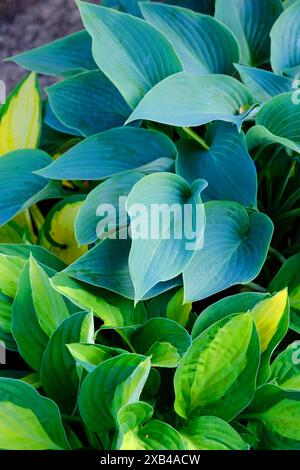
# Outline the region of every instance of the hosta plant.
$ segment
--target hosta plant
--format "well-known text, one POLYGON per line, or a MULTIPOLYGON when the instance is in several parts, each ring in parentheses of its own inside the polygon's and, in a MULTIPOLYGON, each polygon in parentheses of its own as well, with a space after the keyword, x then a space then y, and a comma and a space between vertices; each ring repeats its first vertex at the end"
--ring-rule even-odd
POLYGON ((106 450, 300 450, 300 234, 299 227, 300 81, 300 1, 276 0, 175 0, 163 3, 103 0, 101 6, 77 0, 84 30, 9 59, 29 71, 0 108, 0 355, 0 448, 39 450, 101 449, 106 450), (56 76, 55 84, 41 91, 37 74, 56 76), (156 219, 152 208, 162 211, 156 219))

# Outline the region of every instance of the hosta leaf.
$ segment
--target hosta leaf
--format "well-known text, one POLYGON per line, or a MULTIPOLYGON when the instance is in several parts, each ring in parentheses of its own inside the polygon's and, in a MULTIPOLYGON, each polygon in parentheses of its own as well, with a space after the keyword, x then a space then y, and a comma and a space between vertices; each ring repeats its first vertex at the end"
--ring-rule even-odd
POLYGON ((18 380, 5 378, 0 378, 0 448, 4 450, 57 450, 70 449, 61 420, 58 408, 52 401, 39 395, 33 387, 18 380))
POLYGON ((289 93, 284 93, 269 100, 262 108, 257 115, 256 120, 256 126, 250 129, 247 135, 247 141, 249 150, 261 145, 267 145, 275 143, 282 145, 296 152, 300 153, 300 135, 298 123, 300 114, 300 101, 298 103, 293 100, 293 92, 289 93))
POLYGON ((131 221, 132 245, 129 257, 129 269, 135 292, 135 300, 139 301, 159 282, 170 280, 181 274, 183 270, 193 257, 195 252, 202 247, 205 227, 205 213, 201 198, 201 194, 207 185, 206 181, 199 179, 190 187, 182 177, 168 173, 162 173, 147 176, 136 184, 129 195, 126 205, 131 221), (153 207, 162 209, 154 214, 153 207), (162 213, 163 215, 163 223, 160 222, 162 213), (191 211, 185 210, 188 205, 191 211))
POLYGON ((212 416, 203 416, 189 421, 185 427, 179 429, 179 432, 183 440, 186 450, 249 450, 249 445, 243 441, 239 434, 227 423, 219 418, 212 416))
POLYGON ((92 372, 86 377, 81 387, 78 404, 81 416, 86 426, 95 432, 100 433, 104 433, 112 429, 116 426, 117 416, 120 409, 125 405, 138 401, 145 384, 150 371, 150 359, 139 355, 126 353, 111 359, 109 359, 102 363, 92 372))
POLYGON ((77 1, 83 22, 93 41, 93 56, 101 71, 114 83, 130 106, 134 107, 151 88, 166 77, 182 70, 182 66, 172 46, 165 37, 156 29, 141 19, 100 6, 90 4, 85 2, 77 1))
POLYGON ((1 330, 5 334, 9 335, 11 331, 12 311, 12 299, 1 293, 0 294, 0 342, 1 340, 1 330))
POLYGON ((271 373, 270 380, 275 380, 280 387, 284 389, 291 390, 300 391, 300 345, 299 341, 295 341, 284 351, 279 354, 274 361, 271 366, 271 373))
POLYGON ((18 285, 18 280, 21 272, 26 262, 21 258, 17 256, 11 256, 3 254, 0 254, 0 293, 7 297, 14 298, 16 294, 18 285))
POLYGON ((51 209, 46 218, 40 233, 40 244, 56 255, 68 264, 70 264, 87 252, 88 248, 86 245, 78 246, 74 231, 74 225, 76 217, 83 203, 83 197, 79 196, 73 196, 64 199, 58 203, 51 209))
POLYGON ((152 318, 134 332, 131 338, 131 343, 137 353, 153 356, 151 358, 152 367, 176 367, 178 364, 181 358, 190 346, 191 342, 191 338, 184 328, 174 321, 164 318, 152 318))
POLYGON ((213 15, 214 13, 214 6, 215 0, 165 0, 165 3, 172 5, 181 6, 181 7, 188 8, 197 12, 213 15))
POLYGON ((12 220, 0 228, 0 243, 23 243, 25 235, 25 229, 21 226, 17 224, 14 220, 12 220))
POLYGON ((276 292, 288 286, 290 308, 291 306, 291 320, 290 327, 297 332, 300 333, 300 272, 299 268, 300 264, 300 254, 297 254, 288 259, 281 268, 272 281, 267 289, 271 292, 276 292))
POLYGON ((130 14, 137 17, 142 17, 142 15, 138 0, 102 0, 101 5, 106 7, 113 8, 121 12, 130 14))
POLYGON ((144 16, 151 24, 159 29, 169 40, 173 45, 187 72, 197 75, 208 74, 227 74, 232 75, 234 71, 233 63, 239 61, 240 52, 238 42, 229 29, 217 20, 209 16, 199 14, 187 9, 167 5, 155 4, 149 2, 141 4, 142 11, 144 16))
POLYGON ((264 214, 253 212, 248 212, 239 204, 231 202, 212 202, 205 203, 206 223, 204 249, 197 251, 183 273, 185 294, 185 300, 190 301, 201 300, 236 284, 246 284, 256 277, 264 264, 273 232, 273 225, 270 219, 264 214))
POLYGON ((62 179, 89 180, 103 180, 115 175, 133 170, 137 170, 145 173, 157 171, 167 171, 172 168, 177 152, 176 148, 172 141, 165 135, 157 131, 143 129, 123 128, 114 129, 100 133, 86 139, 68 151, 55 161, 48 167, 40 171, 39 174, 47 178, 62 180, 62 179))
POLYGON ((38 150, 31 150, 18 150, 7 154, 0 158, 0 184, 1 188, 0 211, 0 225, 3 225, 10 220, 23 209, 44 198, 43 191, 48 186, 48 181, 33 172, 42 168, 51 163, 51 159, 45 152, 38 150))
POLYGON ((69 316, 69 311, 61 295, 51 286, 49 278, 45 271, 35 260, 31 255, 29 271, 30 275, 30 283, 32 294, 32 299, 34 308, 41 327, 46 334, 46 335, 50 337, 60 323, 69 316))
POLYGON ((51 279, 52 284, 56 290, 65 296, 76 305, 80 308, 87 311, 91 311, 103 321, 105 326, 115 327, 124 326, 130 326, 142 324, 146 321, 147 317, 146 311, 143 303, 139 303, 135 308, 133 301, 129 300, 117 295, 86 284, 81 283, 63 274, 59 274, 51 279))
POLYGON ((89 70, 97 69, 91 53, 91 47, 92 45, 90 37, 86 31, 80 31, 75 33, 31 50, 14 56, 7 59, 26 69, 32 70, 36 72, 48 75, 61 75, 66 76, 89 70))
POLYGON ((142 402, 127 404, 119 410, 118 417, 119 433, 116 448, 120 450, 166 450, 170 451, 179 450, 183 450, 184 446, 181 438, 178 432, 168 424, 164 422, 156 420, 151 420, 153 409, 149 404, 142 402))
POLYGON ((49 397, 56 401, 62 409, 72 412, 76 404, 79 385, 79 379, 75 361, 73 358, 66 345, 71 343, 82 342, 92 343, 94 331, 93 328, 93 315, 83 312, 72 315, 61 323, 51 337, 42 359, 40 375, 43 388, 49 397))
POLYGON ((170 320, 174 320, 175 321, 184 327, 185 327, 189 320, 192 309, 192 303, 184 303, 184 288, 180 288, 174 295, 172 295, 167 304, 166 310, 167 316, 170 320))
POLYGON ((255 395, 254 399, 249 408, 245 411, 245 415, 248 419, 257 421, 261 423, 259 435, 260 439, 259 448, 266 450, 300 450, 300 431, 299 427, 300 409, 300 392, 286 391, 281 388, 271 384, 266 384, 258 389, 255 395))
POLYGON ((118 348, 113 348, 98 344, 93 344, 76 343, 72 344, 68 344, 67 346, 71 354, 75 360, 78 365, 84 367, 88 372, 92 372, 99 364, 109 359, 122 354, 126 353, 126 351, 118 348))
POLYGON ((226 297, 211 305, 200 314, 195 323, 192 330, 192 338, 195 339, 209 327, 213 325, 216 322, 228 316, 241 312, 247 312, 255 307, 254 306, 269 296, 268 295, 255 292, 246 292, 227 297, 226 297))
MULTIPOLYGON (((82 134, 78 131, 72 128, 68 127, 61 121, 58 118, 54 113, 50 105, 50 101, 49 100, 45 103, 44 110, 44 129, 45 129, 45 125, 53 131, 56 131, 60 133, 67 134, 79 137, 82 137, 82 134)), ((50 145, 53 145, 53 138, 50 134, 50 139, 48 140, 51 140, 50 145)), ((59 145, 59 142, 57 146, 56 144, 54 150, 56 150, 59 145)), ((65 141, 64 142, 63 140, 62 145, 64 145, 65 141)), ((45 130, 44 131, 45 134, 45 130)))
POLYGON ((300 26, 299 22, 300 10, 300 1, 298 0, 286 9, 278 19, 271 30, 271 63, 272 67, 275 72, 297 78, 297 75, 300 70, 300 57, 299 44, 300 26))
POLYGON ((142 119, 170 125, 181 126, 199 126, 215 120, 219 120, 231 122, 240 127, 243 121, 250 111, 254 104, 254 100, 246 87, 234 78, 224 75, 211 75, 197 76, 189 74, 186 72, 181 72, 167 78, 159 83, 148 92, 138 105, 128 120, 127 123, 142 119))
POLYGON ((229 123, 215 122, 208 129, 205 136, 205 140, 210 149, 204 150, 195 140, 187 139, 182 139, 177 143, 178 155, 176 163, 176 172, 191 184, 198 178, 204 178, 208 183, 208 187, 203 195, 203 200, 230 200, 238 202, 247 207, 251 206, 256 208, 257 192, 257 178, 255 166, 248 152, 243 133, 239 133, 237 129, 229 123), (239 180, 238 186, 234 183, 239 180))
POLYGON ((263 102, 267 101, 274 96, 283 93, 292 91, 293 87, 293 80, 287 77, 282 76, 266 70, 234 64, 243 82, 248 88, 254 97, 259 101, 263 102))
POLYGON ((89 193, 77 216, 75 223, 75 230, 76 238, 79 244, 91 244, 97 241, 97 239, 103 239, 128 226, 130 222, 130 220, 126 210, 125 203, 130 192, 133 187, 144 175, 136 172, 129 172, 129 173, 112 177, 102 183, 89 193))
POLYGON ((5 105, 2 106, 0 112, 0 157, 5 154, 15 150, 26 149, 35 149, 38 145, 41 126, 41 118, 42 108, 40 92, 36 75, 30 73, 15 89, 7 100, 5 105))
POLYGON ((65 263, 49 252, 43 248, 37 245, 23 244, 0 244, 0 253, 4 255, 11 256, 16 256, 21 258, 24 260, 29 260, 31 253, 35 259, 40 263, 50 268, 55 271, 60 271, 66 267, 65 263))
POLYGON ((254 394, 256 386, 256 376, 259 364, 260 351, 258 335, 250 314, 241 314, 228 317, 214 324, 193 341, 192 345, 181 361, 176 371, 174 380, 175 392, 175 410, 182 418, 189 419, 198 416, 214 415, 229 421, 242 411, 250 402, 254 394))
POLYGON ((130 108, 113 84, 108 80, 102 72, 98 71, 92 71, 77 75, 55 84, 47 89, 49 100, 52 110, 58 119, 66 126, 74 129, 84 136, 88 136, 123 125, 131 112, 130 108))
POLYGON ((281 0, 270 0, 263 2, 260 0, 239 0, 235 1, 221 0, 216 0, 216 9, 215 16, 230 28, 237 38, 241 48, 241 64, 254 66, 269 62, 270 52, 270 31, 273 25, 283 10, 283 8, 281 0))

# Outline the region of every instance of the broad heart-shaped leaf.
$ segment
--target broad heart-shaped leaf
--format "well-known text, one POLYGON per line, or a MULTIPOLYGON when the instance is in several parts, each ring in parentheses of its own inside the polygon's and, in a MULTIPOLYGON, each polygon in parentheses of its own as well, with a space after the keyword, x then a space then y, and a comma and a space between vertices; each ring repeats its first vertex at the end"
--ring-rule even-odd
POLYGON ((62 423, 58 408, 55 403, 48 399, 43 397, 31 386, 19 380, 4 378, 0 378, 0 448, 4 450, 57 450, 70 449, 62 423))
POLYGON ((51 283, 56 290, 65 296, 72 302, 80 308, 87 311, 92 311, 95 316, 99 317, 103 321, 105 326, 115 327, 130 326, 144 324, 147 319, 147 314, 143 303, 139 303, 135 308, 133 301, 124 298, 116 294, 109 293, 109 292, 75 280, 63 274, 58 274, 52 278, 51 283))
POLYGON ((214 200, 229 200, 238 202, 247 207, 256 207, 257 203, 257 176, 255 166, 248 152, 243 133, 238 131, 232 124, 219 121, 209 126, 205 136, 205 140, 210 149, 204 150, 199 143, 191 139, 182 139, 177 143, 178 155, 176 162, 176 173, 183 177, 191 185, 197 178, 203 178, 208 182, 208 186, 203 195, 203 201, 214 200))
POLYGON ((85 312, 82 312, 72 315, 61 323, 51 337, 43 356, 42 360, 40 373, 42 386, 47 395, 55 401, 63 409, 67 411, 73 411, 75 407, 79 385, 79 378, 75 362, 66 345, 71 343, 82 342, 92 343, 94 334, 93 319, 93 315, 85 312))
POLYGON ((152 88, 140 102, 127 121, 127 123, 142 119, 175 126, 199 126, 215 120, 219 120, 231 122, 240 127, 243 121, 248 114, 255 103, 248 89, 236 79, 225 75, 209 75, 197 76, 184 72, 180 72, 162 81, 152 88))
POLYGON ((259 436, 260 440, 258 449, 271 450, 300 450, 300 430, 299 426, 300 412, 300 392, 290 391, 285 390, 273 384, 267 384, 258 388, 253 401, 248 409, 244 413, 244 417, 252 421, 253 420, 260 423, 259 430, 259 436))
POLYGON ((284 93, 273 98, 264 105, 257 115, 256 120, 256 125, 249 130, 247 134, 247 139, 248 147, 250 150, 258 146, 264 145, 277 144, 282 145, 300 154, 300 133, 298 124, 300 117, 300 102, 294 100, 294 92, 284 93))
POLYGON ((186 301, 195 301, 203 299, 236 284, 246 284, 253 280, 259 273, 265 261, 273 232, 273 225, 270 219, 264 214, 255 212, 249 212, 237 203, 221 201, 205 203, 206 224, 203 249, 196 252, 190 263, 183 272, 183 276, 186 301))
POLYGON ((175 393, 175 410, 179 416, 189 419, 199 416, 207 416, 212 415, 230 421, 244 409, 250 402, 254 394, 256 386, 256 377, 259 365, 260 353, 259 339, 253 320, 249 314, 241 314, 227 317, 214 324, 192 342, 192 345, 181 361, 175 373, 174 381, 175 393))
POLYGON ((142 18, 142 15, 138 0, 102 0, 101 4, 102 6, 111 8, 115 9, 124 13, 128 13, 134 16, 142 18))
POLYGON ((184 446, 181 438, 178 432, 168 424, 164 422, 151 419, 153 413, 153 409, 148 403, 142 402, 127 404, 121 408, 118 414, 118 423, 119 431, 115 449, 122 450, 166 450, 170 451, 179 450, 184 450, 184 446))
POLYGON ((271 373, 270 380, 274 380, 281 388, 289 390, 294 390, 300 392, 300 345, 299 341, 295 341, 284 351, 278 355, 274 361, 271 366, 271 373))
MULTIPOLYGON (((45 103, 44 108, 44 127, 43 132, 45 132, 45 126, 48 126, 48 128, 51 128, 51 131, 56 131, 60 133, 67 134, 79 137, 81 138, 82 134, 78 131, 72 128, 68 127, 60 121, 51 108, 49 100, 45 103)), ((53 138, 51 135, 50 138, 51 141, 50 145, 52 144, 53 146, 53 138)), ((58 145, 56 145, 55 150, 57 149, 58 145)), ((63 144, 66 142, 64 141, 61 143, 63 144)))
POLYGON ((103 345, 97 344, 74 343, 72 344, 68 344, 67 346, 77 365, 81 366, 89 372, 92 372, 98 365, 106 360, 127 352, 128 351, 117 348, 108 347, 103 345))
POLYGON ((55 271, 60 271, 66 267, 65 263, 54 255, 43 248, 37 245, 23 244, 0 244, 0 253, 7 256, 16 256, 25 260, 29 260, 31 253, 38 262, 50 268, 55 271))
POLYGON ((69 311, 61 295, 51 286, 49 278, 44 269, 35 260, 31 255, 29 271, 30 275, 30 284, 31 288, 33 305, 39 322, 41 327, 49 338, 61 322, 70 315, 69 311))
POLYGON ((78 405, 81 416, 86 426, 95 432, 102 434, 107 432, 117 426, 117 416, 120 409, 125 405, 138 401, 147 379, 150 371, 150 359, 139 355, 126 353, 101 363, 98 367, 86 377, 82 384, 79 396, 78 405))
POLYGON ((115 175, 135 170, 147 173, 151 173, 157 171, 168 171, 172 169, 177 152, 176 148, 172 141, 164 134, 157 131, 142 129, 137 129, 130 127, 123 127, 110 130, 97 134, 86 139, 68 151, 50 165, 38 173, 46 178, 62 180, 64 179, 85 180, 103 180, 115 175))
POLYGON ((0 157, 5 154, 16 150, 25 149, 35 149, 38 145, 40 135, 42 106, 40 92, 36 74, 29 74, 15 89, 0 110, 0 157))
POLYGON ((169 5, 174 5, 186 8, 202 13, 212 15, 214 14, 214 6, 215 0, 164 0, 164 3, 171 4, 169 5))
POLYGON ((270 284, 268 288, 269 292, 276 292, 288 286, 290 308, 291 306, 291 318, 290 327, 296 332, 300 333, 300 265, 300 254, 296 254, 287 260, 276 275, 270 284))
POLYGON ((246 292, 226 297, 214 303, 205 309, 198 317, 193 327, 191 335, 193 339, 197 338, 201 334, 208 328, 218 321, 228 316, 241 312, 247 312, 255 307, 255 305, 267 298, 270 295, 254 292, 246 292))
POLYGON ((142 19, 104 7, 91 4, 77 0, 83 23, 93 40, 92 52, 95 60, 100 69, 115 85, 131 107, 135 107, 143 97, 152 87, 165 78, 182 70, 182 65, 173 48, 166 38, 155 28, 142 19))
POLYGON ((77 216, 75 223, 75 232, 77 241, 80 245, 87 244, 91 244, 95 242, 99 239, 104 239, 110 236, 114 233, 128 226, 130 222, 125 205, 127 198, 134 185, 144 176, 142 173, 130 172, 123 175, 118 175, 106 180, 89 193, 77 216))
POLYGON ((89 70, 93 70, 97 68, 92 56, 91 50, 92 44, 89 34, 85 31, 80 31, 75 33, 31 50, 11 57, 7 59, 22 67, 42 74, 51 75, 67 76, 89 70))
POLYGON ((243 441, 241 437, 235 429, 226 422, 217 417, 211 416, 205 416, 192 419, 186 425, 178 430, 183 440, 186 450, 249 450, 249 445, 243 441))
POLYGON ((234 1, 222 0, 216 0, 216 9, 215 16, 230 28, 237 38, 239 42, 241 50, 241 64, 255 66, 268 62, 270 57, 270 31, 273 25, 283 10, 283 8, 281 0, 270 0, 266 1, 256 0, 238 0, 234 1))
POLYGON ((151 362, 153 367, 176 367, 178 364, 181 358, 190 346, 191 342, 190 336, 184 328, 174 321, 166 318, 152 318, 134 332, 131 338, 131 343, 135 351, 138 353, 151 356, 151 362))
POLYGON ((129 269, 135 292, 135 301, 141 300, 157 283, 170 280, 181 274, 196 252, 202 247, 205 224, 205 214, 201 196, 202 191, 207 187, 207 181, 199 179, 190 186, 182 177, 168 173, 160 173, 147 176, 137 183, 129 194, 126 205, 131 221, 132 246, 129 257, 129 269))
POLYGON ((142 12, 147 21, 160 30, 169 40, 173 45, 187 72, 197 75, 208 74, 225 74, 232 75, 234 71, 233 63, 239 61, 240 52, 237 40, 228 28, 217 20, 209 16, 199 14, 187 9, 166 5, 148 3, 141 3, 142 12))
POLYGON ((186 326, 189 320, 192 309, 192 303, 184 303, 184 289, 180 288, 170 297, 166 307, 167 318, 175 321, 184 327, 186 326))
POLYGON ((21 257, 2 254, 0 254, 0 293, 7 297, 14 298, 16 294, 18 285, 18 280, 21 272, 25 265, 25 261, 21 257))
POLYGON ((274 73, 266 70, 235 64, 235 68, 236 68, 243 82, 248 88, 254 97, 259 101, 263 102, 267 101, 274 96, 283 93, 292 91, 293 87, 293 80, 287 77, 280 75, 274 73))
POLYGON ((0 158, 0 183, 1 189, 0 212, 0 225, 3 225, 15 216, 21 210, 31 205, 32 198, 39 198, 39 194, 41 194, 48 184, 48 181, 33 172, 42 168, 51 163, 51 158, 45 152, 38 150, 31 150, 18 150, 7 154, 0 158))
POLYGON ((101 71, 91 71, 74 76, 53 85, 47 89, 50 103, 52 110, 58 119, 66 126, 74 129, 84 136, 88 136, 123 125, 131 112, 130 108, 114 85, 110 81, 101 71))
POLYGON ((271 64, 273 69, 276 73, 283 74, 296 78, 300 70, 300 55, 299 46, 300 24, 299 20, 300 12, 300 1, 298 0, 286 9, 278 19, 271 30, 271 64))

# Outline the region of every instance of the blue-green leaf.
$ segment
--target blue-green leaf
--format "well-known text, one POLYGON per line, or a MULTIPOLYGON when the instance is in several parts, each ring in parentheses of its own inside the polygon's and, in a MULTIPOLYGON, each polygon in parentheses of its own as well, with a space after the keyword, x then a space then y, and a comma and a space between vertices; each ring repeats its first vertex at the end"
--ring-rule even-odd
POLYGON ((239 133, 236 128, 229 123, 215 122, 207 129, 205 137, 206 144, 210 147, 206 151, 194 140, 182 139, 177 143, 178 155, 176 163, 176 173, 183 177, 191 185, 197 178, 204 178, 208 183, 208 187, 203 195, 203 201, 214 200, 229 200, 238 202, 247 207, 256 207, 257 201, 257 176, 255 166, 248 152, 243 133, 239 133))
POLYGON ((84 2, 77 1, 84 25, 93 39, 93 56, 101 71, 114 83, 130 106, 134 107, 153 86, 165 78, 182 70, 182 65, 172 46, 160 32, 145 21, 127 14, 118 12, 111 9, 84 2))
POLYGON ((88 136, 114 128, 122 126, 130 114, 131 110, 119 92, 103 73, 99 71, 91 71, 74 76, 49 87, 47 91, 51 108, 58 119, 68 128, 72 128, 76 130, 83 136, 88 136))
POLYGON ((157 171, 169 171, 174 165, 174 160, 177 154, 176 148, 172 141, 165 135, 157 131, 127 127, 121 127, 97 134, 86 139, 68 151, 50 165, 38 173, 46 178, 62 180, 62 179, 87 180, 103 180, 115 175, 127 172, 132 170, 136 170, 147 173, 157 171))
POLYGON ((216 0, 216 9, 215 16, 230 28, 237 38, 240 44, 241 50, 241 63, 245 65, 257 66, 264 63, 269 62, 270 52, 270 31, 274 23, 283 10, 283 8, 281 0, 270 0, 266 1, 256 0, 237 0, 233 1, 223 0, 216 0))
POLYGON ((126 205, 131 221, 132 245, 129 257, 129 269, 135 292, 135 301, 141 300, 157 283, 170 280, 181 274, 183 270, 193 257, 195 252, 200 249, 203 243, 203 237, 205 225, 205 213, 201 198, 201 194, 207 185, 205 180, 196 180, 191 187, 182 177, 168 173, 160 173, 147 176, 136 184, 129 195, 126 205), (184 209, 190 208, 189 213, 184 209), (157 207, 156 213, 152 210, 157 207))
POLYGON ((239 128, 254 105, 254 100, 246 87, 234 78, 224 75, 215 75, 195 76, 185 72, 181 72, 167 78, 152 88, 142 100, 129 118, 127 123, 142 119, 144 119, 166 124, 178 126, 199 126, 215 120, 234 122, 239 128))
POLYGON ((142 15, 138 0, 102 0, 101 4, 102 6, 112 8, 124 13, 128 13, 134 16, 143 18, 142 17, 142 15))
POLYGON ((141 3, 142 12, 144 16, 151 24, 159 29, 169 40, 173 44, 178 55, 181 59, 185 70, 190 73, 197 75, 204 74, 225 74, 232 75, 234 71, 233 63, 239 61, 240 52, 238 43, 236 39, 228 28, 212 17, 196 13, 190 10, 166 5, 148 3, 141 3))
POLYGON ((72 128, 68 127, 60 121, 51 108, 49 100, 48 100, 45 105, 44 110, 44 122, 46 125, 52 129, 61 133, 68 134, 80 137, 82 137, 82 134, 78 131, 72 128))
POLYGON ((265 261, 273 232, 273 224, 267 216, 261 213, 249 212, 237 203, 221 201, 217 202, 212 201, 205 204, 206 222, 204 248, 197 252, 183 273, 185 296, 185 300, 190 301, 201 300, 236 284, 245 284, 253 280, 259 273, 265 261))
POLYGON ((213 15, 214 13, 214 8, 215 0, 164 0, 164 3, 171 4, 169 5, 174 5, 190 9, 201 13, 213 15))
POLYGON ((276 73, 283 74, 296 78, 300 70, 300 50, 299 45, 300 27, 300 23, 299 19, 300 15, 300 1, 298 0, 286 9, 278 19, 271 30, 271 64, 273 69, 276 73))

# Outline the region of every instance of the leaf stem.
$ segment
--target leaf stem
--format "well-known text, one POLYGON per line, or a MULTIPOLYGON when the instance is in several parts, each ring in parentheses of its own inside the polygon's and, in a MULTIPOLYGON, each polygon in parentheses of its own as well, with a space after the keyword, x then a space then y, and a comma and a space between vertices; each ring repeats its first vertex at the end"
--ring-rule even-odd
POLYGON ((199 143, 204 150, 209 150, 210 148, 206 143, 197 133, 190 128, 188 127, 183 127, 184 132, 192 138, 199 143))
POLYGON ((296 161, 293 161, 290 168, 289 172, 288 172, 281 188, 276 198, 274 203, 275 207, 279 207, 279 206, 284 194, 290 179, 292 176, 294 172, 296 164, 296 161))
POLYGON ((271 247, 269 249, 269 253, 273 256, 279 261, 283 264, 286 262, 286 258, 278 251, 275 248, 271 247))
POLYGON ((257 291, 263 293, 267 293, 267 289, 258 284, 254 282, 250 282, 245 286, 255 291, 257 291))
POLYGON ((70 423, 81 423, 81 418, 78 416, 74 416, 66 414, 62 414, 61 417, 62 415, 62 420, 70 423))

